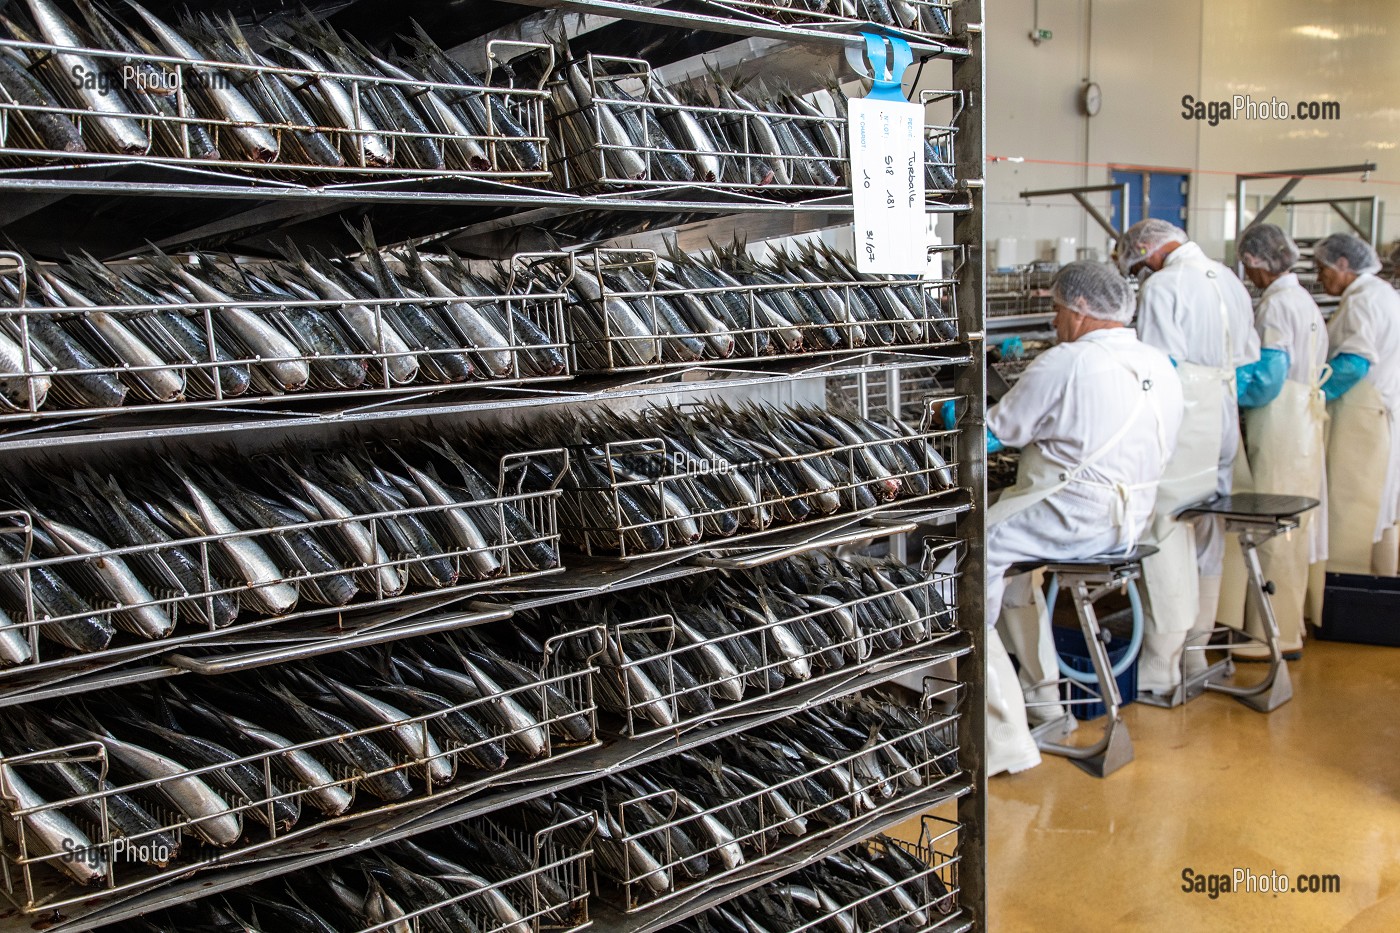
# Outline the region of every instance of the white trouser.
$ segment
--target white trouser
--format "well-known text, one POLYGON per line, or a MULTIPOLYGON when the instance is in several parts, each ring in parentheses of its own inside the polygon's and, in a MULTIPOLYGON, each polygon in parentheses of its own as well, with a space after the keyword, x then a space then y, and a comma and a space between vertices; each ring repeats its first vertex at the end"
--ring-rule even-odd
POLYGON ((1027 705, 1027 719, 1034 724, 1061 718, 1064 714, 1057 685, 1039 686, 1059 677, 1058 658, 1051 631, 1049 614, 1042 591, 1043 571, 1007 577, 998 629, 1005 645, 1018 661, 1020 681, 1027 705))
POLYGON ((994 627, 987 629, 988 658, 986 687, 987 701, 986 735, 987 739, 987 773, 988 777, 1004 772, 1016 773, 1037 766, 1041 760, 1040 753, 1030 732, 1022 693, 1012 663, 994 627))

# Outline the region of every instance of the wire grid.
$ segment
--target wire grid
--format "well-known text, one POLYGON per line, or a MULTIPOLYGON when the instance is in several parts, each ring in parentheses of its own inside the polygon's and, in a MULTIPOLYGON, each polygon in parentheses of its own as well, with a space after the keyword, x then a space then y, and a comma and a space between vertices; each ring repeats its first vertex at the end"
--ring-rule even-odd
MULTIPOLYGON (((755 109, 654 100, 653 89, 658 85, 645 59, 592 55, 569 67, 582 67, 587 85, 585 100, 566 82, 558 82, 551 122, 560 155, 555 164, 555 185, 563 190, 584 193, 623 188, 667 186, 768 193, 781 197, 806 197, 851 192, 846 117, 822 114, 795 114, 754 101, 755 109), (689 145, 655 129, 676 121, 693 121, 716 148, 689 145), (782 145, 779 134, 786 134, 791 146, 782 145)), ((931 125, 925 128, 926 191, 946 192, 955 188, 955 126, 931 125)), ((923 103, 957 96, 952 92, 922 92, 923 103)))
MULTIPOLYGON (((597 658, 598 680, 594 687, 600 710, 619 717, 621 732, 629 738, 661 733, 695 724, 714 713, 685 713, 687 695, 699 691, 729 715, 793 684, 775 687, 768 673, 822 665, 831 652, 841 653, 846 667, 858 665, 889 650, 890 641, 899 642, 899 652, 936 644, 956 634, 956 586, 960 573, 954 560, 946 571, 927 570, 924 579, 841 601, 838 605, 781 617, 729 634, 692 642, 679 630, 674 616, 662 615, 609 626, 607 634, 612 647, 597 658), (738 669, 738 677, 716 674, 707 679, 702 676, 704 651, 724 651, 726 643, 743 639, 758 643, 759 665, 738 669), (798 640, 788 630, 825 621, 850 631, 847 637, 820 646, 805 644, 795 651, 782 647, 798 640), (885 629, 862 626, 859 619, 872 616, 880 604, 900 612, 896 599, 905 601, 904 620, 885 629), (645 654, 659 638, 665 649, 657 653, 645 654), (736 680, 744 698, 732 700, 736 680), (676 670, 681 667, 691 675, 682 680, 676 670), (849 618, 849 625, 831 620, 849 618)), ((932 568, 960 547, 955 539, 929 538, 923 567, 932 568)))
MULTIPOLYGON (((622 851, 620 886, 625 909, 633 911, 671 899, 769 859, 805 841, 808 820, 826 818, 836 823, 896 807, 904 797, 949 783, 959 774, 956 713, 924 712, 924 723, 908 732, 876 738, 863 750, 696 813, 682 808, 676 791, 661 791, 617 803, 611 808, 621 832, 617 842, 622 851), (881 779, 863 770, 865 757, 898 744, 907 764, 881 779), (695 878, 682 866, 703 855, 722 866, 724 856, 735 845, 745 853, 742 863, 695 878), (696 851, 679 852, 673 834, 681 831, 691 840, 712 838, 704 822, 713 819, 728 830, 731 837, 721 842, 695 843, 696 851), (825 802, 809 799, 801 786, 808 781, 827 779, 846 789, 825 802), (640 808, 646 805, 655 813, 659 805, 652 801, 670 801, 669 816, 660 824, 648 826, 640 808), (741 827, 739 806, 756 806, 759 824, 741 827), (770 801, 773 794, 782 794, 792 809, 785 814, 770 801), (644 861, 634 855, 634 844, 649 855, 644 861)), ((961 684, 947 682, 936 696, 950 696, 961 691, 961 684)))
POLYGON ((485 820, 479 821, 484 832, 501 837, 532 857, 532 869, 452 896, 436 903, 414 907, 404 915, 361 929, 356 933, 401 933, 405 926, 414 933, 436 928, 432 919, 450 905, 458 905, 472 915, 479 933, 545 933, 573 933, 591 926, 589 914, 591 842, 596 831, 596 814, 587 813, 531 834, 485 820), (516 910, 516 916, 505 920, 489 906, 490 900, 504 898, 516 910), (541 881, 546 878, 561 897, 549 898, 541 881))
POLYGON ((951 0, 906 0, 898 5, 866 0, 810 0, 800 3, 786 4, 769 0, 710 0, 710 5, 735 12, 740 17, 812 29, 845 32, 852 28, 873 23, 897 28, 902 35, 935 40, 951 38, 952 32, 951 0))
MULTIPOLYGON (((946 346, 959 340, 956 277, 846 280, 685 288, 657 282, 664 270, 656 253, 650 250, 596 250, 575 269, 574 278, 589 276, 599 297, 574 300, 566 310, 566 324, 576 372, 628 371, 717 360, 733 363, 789 358, 816 353, 892 348, 907 349, 946 346), (845 310, 846 319, 818 325, 788 318, 776 309, 790 300, 800 308, 837 308, 845 310), (720 327, 706 332, 678 332, 669 321, 673 313, 685 320, 684 310, 699 303, 720 327), (873 307, 887 316, 866 318, 848 309, 873 307), (645 333, 629 333, 626 324, 635 318, 643 325, 645 333), (644 289, 624 287, 628 281, 644 283, 644 289)), ((933 247, 929 253, 960 257, 958 247, 933 247)))
POLYGON ((22 559, 0 563, 0 584, 7 593, 8 634, 18 635, 27 647, 29 658, 8 668, 17 673, 51 661, 59 663, 79 654, 85 663, 120 657, 153 640, 136 619, 155 616, 171 621, 163 643, 187 645, 214 637, 236 626, 241 629, 319 618, 340 619, 347 610, 370 612, 416 598, 425 592, 441 595, 462 593, 559 571, 558 489, 505 491, 508 480, 531 455, 503 459, 501 495, 482 501, 416 506, 230 532, 173 538, 162 542, 40 557, 35 555, 35 516, 24 510, 0 511, 0 534, 23 537, 22 559), (362 565, 319 569, 304 565, 299 572, 256 584, 234 577, 228 551, 246 542, 260 546, 288 534, 338 530, 362 536, 376 559, 362 565), (197 592, 146 591, 147 599, 117 604, 104 589, 114 569, 130 570, 129 565, 178 550, 194 560, 201 586, 197 592), (389 523, 408 517, 427 524, 447 523, 454 515, 501 533, 501 540, 464 544, 459 538, 440 552, 406 555, 391 533, 389 523), (346 605, 299 606, 307 588, 330 581, 338 584, 351 577, 365 597, 346 605), (34 582, 57 578, 85 600, 75 611, 54 613, 36 598, 34 582), (282 599, 290 590, 297 602, 277 613, 268 593, 282 599), (109 634, 104 645, 80 640, 99 630, 109 634), (547 553, 555 560, 548 567, 536 562, 547 553))
POLYGON ((957 490, 956 429, 933 429, 927 411, 920 427, 900 437, 850 444, 810 453, 770 457, 743 463, 678 464, 663 438, 609 442, 598 455, 587 448, 571 449, 570 457, 588 462, 589 472, 607 481, 596 486, 580 481, 564 490, 560 505, 564 518, 564 538, 587 554, 615 554, 627 560, 706 547, 725 547, 774 529, 833 514, 858 515, 879 510, 878 499, 910 505, 934 501, 957 490), (754 494, 741 504, 710 506, 695 489, 694 469, 702 475, 734 475, 748 483, 754 494), (868 457, 877 458, 876 451, 909 444, 916 464, 874 479, 861 479, 868 457), (785 466, 794 467, 820 488, 797 489, 793 480, 772 472, 785 466), (819 495, 824 503, 800 519, 791 511, 819 495), (734 520, 741 531, 727 535, 714 532, 719 522, 734 520), (821 478, 826 464, 835 464, 841 474, 836 481, 821 478), (641 467, 624 474, 617 465, 625 460, 641 467))
MULTIPOLYGON (((479 86, 268 65, 255 65, 2 39, 0 53, 34 60, 50 91, 57 86, 69 105, 22 103, 0 90, 0 160, 14 166, 33 167, 55 162, 128 162, 132 160, 202 169, 231 169, 299 185, 329 180, 361 181, 435 177, 549 179, 549 137, 545 130, 543 87, 491 87, 492 76, 479 86), (349 102, 352 127, 215 118, 198 112, 197 100, 221 87, 238 88, 264 79, 280 81, 303 99, 337 86, 349 102), (454 126, 440 115, 440 105, 424 106, 424 113, 437 127, 416 130, 398 126, 377 126, 368 111, 389 87, 411 102, 429 96, 445 101, 477 100, 485 127, 473 127, 458 113, 454 126), (123 89, 140 82, 135 92, 169 99, 174 113, 107 115, 85 108, 70 75, 73 68, 99 72, 102 79, 123 89), (58 118, 76 125, 86 151, 61 151, 46 146, 35 123, 58 118), (324 134, 341 153, 344 163, 339 166, 289 160, 306 154, 297 137, 313 133, 324 134), (414 144, 429 144, 441 151, 443 166, 412 165, 414 144), (121 144, 112 131, 122 119, 138 127, 145 147, 121 144), (191 138, 202 130, 217 149, 219 158, 203 157, 191 138), (252 141, 258 139, 275 139, 275 152, 252 141)), ((551 46, 536 43, 496 42, 491 46, 535 50, 552 56, 551 46)))
POLYGON ((0 310, 0 338, 13 345, 15 372, 0 378, 0 424, 26 425, 37 420, 109 415, 135 408, 164 411, 255 404, 258 400, 337 400, 413 394, 465 385, 535 383, 569 378, 568 346, 564 331, 565 292, 523 272, 523 264, 537 262, 539 254, 521 254, 513 263, 509 286, 498 293, 372 298, 354 302, 318 299, 211 302, 194 301, 155 305, 34 306, 34 271, 18 253, 0 252, 0 275, 14 283, 0 310), (334 315, 341 308, 352 308, 371 317, 375 344, 353 352, 262 356, 238 337, 238 327, 269 327, 288 338, 299 317, 313 312, 335 328, 334 315), (449 320, 457 307, 498 310, 502 344, 477 347, 468 345, 431 349, 396 345, 400 338, 386 314, 409 304, 449 320), (160 345, 155 336, 167 330, 162 315, 179 314, 199 334, 207 353, 202 359, 165 353, 143 365, 118 348, 131 339, 160 345), (124 392, 116 405, 94 405, 81 385, 97 376, 118 380, 124 392), (65 365, 55 347, 47 345, 40 334, 58 332, 68 341, 87 349, 95 365, 65 365), (336 362, 361 367, 364 381, 350 387, 341 382, 336 362), (441 366, 450 357, 467 357, 473 371, 463 381, 455 369, 441 366))
POLYGON ((0 832, 5 844, 0 857, 4 894, 24 913, 50 911, 87 902, 96 894, 131 896, 235 857, 274 852, 278 847, 351 821, 358 822, 436 797, 457 799, 561 756, 597 746, 597 739, 579 743, 565 731, 581 717, 596 737, 593 667, 562 669, 554 657, 565 638, 597 639, 597 632, 589 630, 550 640, 537 682, 514 687, 433 712, 324 737, 208 766, 183 768, 166 777, 132 782, 58 800, 22 806, 15 777, 22 781, 26 764, 92 762, 102 782, 109 776, 109 751, 100 739, 49 750, 0 758, 0 832), (256 801, 221 792, 222 808, 197 816, 173 808, 181 790, 219 770, 244 766, 261 773, 262 795, 256 801), (164 802, 148 808, 162 825, 141 837, 122 837, 110 817, 111 799, 120 794, 164 802), (332 746, 358 739, 374 741, 392 761, 377 772, 357 771, 324 752, 332 746), (473 718, 492 734, 468 744, 453 739, 441 723, 458 712, 473 718), (300 782, 288 760, 303 753, 318 759, 334 780, 313 787, 300 782), (82 836, 66 835, 73 843, 50 851, 37 827, 61 814, 82 836), (399 799, 376 798, 367 806, 354 806, 372 797, 377 778, 409 776, 415 791, 399 799), (482 709, 509 702, 528 712, 532 721, 511 729, 496 726, 482 709), (54 884, 54 872, 70 877, 74 862, 101 866, 93 887, 54 884), (503 772, 488 772, 472 754, 503 744, 512 758, 503 772), (169 838, 176 840, 178 850, 152 864, 141 860, 143 849, 169 838), (322 808, 323 820, 297 826, 317 804, 337 791, 339 812, 322 808), (564 696, 571 712, 551 712, 548 691, 564 696), (283 817, 295 805, 300 818, 285 826, 283 817), (98 819, 84 815, 96 808, 98 819))

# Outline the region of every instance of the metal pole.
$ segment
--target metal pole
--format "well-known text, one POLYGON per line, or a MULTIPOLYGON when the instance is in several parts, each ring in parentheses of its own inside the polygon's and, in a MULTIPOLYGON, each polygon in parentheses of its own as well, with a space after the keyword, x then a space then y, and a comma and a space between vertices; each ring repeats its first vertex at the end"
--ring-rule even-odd
POLYGON ((971 509, 957 518, 957 532, 965 547, 958 597, 958 620, 970 640, 971 653, 958 661, 958 679, 965 684, 963 716, 960 721, 960 747, 964 767, 972 777, 973 791, 958 801, 961 904, 968 913, 975 929, 987 929, 986 721, 987 633, 985 614, 985 514, 986 496, 985 401, 985 238, 984 221, 985 71, 983 32, 983 0, 955 0, 951 9, 954 33, 971 54, 952 63, 952 87, 962 93, 967 104, 957 118, 959 144, 957 154, 958 177, 966 179, 971 210, 953 217, 954 241, 965 249, 965 263, 956 286, 961 330, 969 342, 973 363, 959 368, 954 387, 967 401, 967 413, 956 446, 961 482, 970 492, 971 509))

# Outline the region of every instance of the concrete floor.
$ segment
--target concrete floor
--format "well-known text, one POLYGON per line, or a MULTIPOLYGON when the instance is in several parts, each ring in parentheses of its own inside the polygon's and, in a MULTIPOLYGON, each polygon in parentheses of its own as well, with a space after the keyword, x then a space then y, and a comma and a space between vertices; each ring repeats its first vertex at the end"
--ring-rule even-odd
MULTIPOLYGON (((991 933, 1076 930, 1129 931, 1400 931, 1400 649, 1309 641, 1301 661, 1290 664, 1295 699, 1266 716, 1221 695, 1208 695, 1172 711, 1132 704, 1125 711, 1137 758, 1105 781, 1090 777, 1064 759, 1048 756, 1038 769, 989 781, 989 909, 991 933), (1293 878, 1303 872, 1340 875, 1340 893, 1226 894, 1219 897, 1183 892, 1182 871, 1188 867, 1201 874, 1229 873, 1238 866, 1266 876, 1274 869, 1293 878)), ((1242 665, 1241 676, 1257 677, 1259 665, 1242 665)))

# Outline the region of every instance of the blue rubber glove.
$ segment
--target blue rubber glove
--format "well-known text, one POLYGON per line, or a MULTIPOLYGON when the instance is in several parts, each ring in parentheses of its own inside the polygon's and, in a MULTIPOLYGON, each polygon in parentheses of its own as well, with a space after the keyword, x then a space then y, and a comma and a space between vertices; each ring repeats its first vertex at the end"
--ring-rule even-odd
POLYGON ((1367 359, 1357 354, 1341 353, 1328 360, 1333 372, 1322 388, 1327 401, 1331 402, 1342 396, 1368 374, 1371 364, 1367 359))
POLYGON ((1006 338, 1000 345, 999 350, 1002 360, 1018 360, 1024 358, 1024 345, 1021 337, 1017 336, 1006 338))
POLYGON ((1169 360, 1174 369, 1178 367, 1178 363, 1174 357, 1169 356, 1169 360))
POLYGON ((1278 396, 1286 380, 1290 365, 1290 356, 1285 350, 1265 348, 1261 352, 1261 358, 1257 362, 1235 368, 1238 403, 1241 409, 1257 408, 1268 404, 1278 396))
POLYGON ((996 453, 1004 448, 1002 441, 998 438, 989 429, 986 431, 987 441, 987 453, 996 453))
POLYGON ((942 423, 944 429, 952 429, 956 424, 956 400, 950 399, 942 404, 940 408, 940 416, 942 423))

